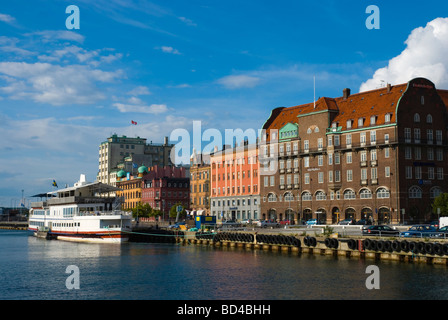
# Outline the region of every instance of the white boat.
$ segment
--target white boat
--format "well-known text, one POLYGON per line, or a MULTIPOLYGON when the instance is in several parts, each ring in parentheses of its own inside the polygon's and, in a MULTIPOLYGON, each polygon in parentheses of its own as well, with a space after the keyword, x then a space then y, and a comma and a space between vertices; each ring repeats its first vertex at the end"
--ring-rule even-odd
POLYGON ((44 201, 32 202, 29 219, 29 230, 33 232, 37 236, 42 236, 42 232, 47 232, 49 238, 71 241, 84 242, 107 243, 120 243, 128 241, 132 226, 131 222, 132 220, 131 214, 121 210, 121 203, 122 199, 115 197, 115 192, 121 189, 109 185, 98 182, 90 183, 86 182, 85 175, 82 174, 79 181, 74 186, 47 193, 49 197, 44 201))

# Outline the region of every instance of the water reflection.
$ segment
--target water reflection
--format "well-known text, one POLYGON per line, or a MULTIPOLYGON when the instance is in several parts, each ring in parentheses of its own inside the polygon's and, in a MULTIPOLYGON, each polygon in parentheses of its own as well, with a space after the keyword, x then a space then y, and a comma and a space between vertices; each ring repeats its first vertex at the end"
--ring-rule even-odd
POLYGON ((448 289, 444 284, 448 279, 447 267, 438 265, 412 264, 389 261, 361 260, 353 258, 288 253, 188 245, 131 243, 119 245, 74 243, 61 241, 50 241, 19 235, 2 233, 0 240, 0 265, 2 272, 0 276, 0 299, 90 299, 207 300, 256 300, 383 299, 448 299, 448 289), (65 288, 66 267, 73 264, 79 267, 81 275, 81 290, 70 291, 65 288), (369 274, 365 274, 367 266, 374 264, 380 268, 380 290, 367 290, 365 283, 369 274))

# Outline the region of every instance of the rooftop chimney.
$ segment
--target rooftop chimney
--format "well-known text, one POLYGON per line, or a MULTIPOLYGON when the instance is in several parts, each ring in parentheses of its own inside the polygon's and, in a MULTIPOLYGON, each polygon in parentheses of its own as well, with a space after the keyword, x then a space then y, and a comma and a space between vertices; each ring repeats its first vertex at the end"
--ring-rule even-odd
POLYGON ((387 86, 387 93, 390 93, 391 91, 391 84, 388 83, 387 86))
POLYGON ((343 97, 345 101, 350 95, 351 91, 349 88, 345 88, 344 90, 343 88, 343 97))

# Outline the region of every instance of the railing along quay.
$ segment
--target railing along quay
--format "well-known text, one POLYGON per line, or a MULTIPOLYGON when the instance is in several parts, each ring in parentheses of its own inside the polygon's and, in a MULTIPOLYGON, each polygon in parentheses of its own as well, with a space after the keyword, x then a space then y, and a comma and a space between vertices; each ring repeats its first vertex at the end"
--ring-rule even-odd
POLYGON ((435 264, 448 265, 448 241, 444 239, 403 238, 366 236, 341 237, 331 236, 314 236, 286 234, 271 232, 267 233, 242 231, 208 232, 195 232, 185 231, 183 235, 176 238, 178 243, 204 245, 222 248, 237 248, 253 250, 262 250, 277 251, 300 254, 311 254, 341 256, 351 258, 400 261, 401 262, 435 264))

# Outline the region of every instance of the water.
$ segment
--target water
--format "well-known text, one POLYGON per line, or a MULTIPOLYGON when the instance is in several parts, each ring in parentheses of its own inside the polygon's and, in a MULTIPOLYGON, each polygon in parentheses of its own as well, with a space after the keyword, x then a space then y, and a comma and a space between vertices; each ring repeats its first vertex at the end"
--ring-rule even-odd
POLYGON ((448 272, 445 266, 351 259, 341 257, 335 258, 329 256, 301 255, 234 249, 216 249, 204 246, 192 245, 188 246, 165 244, 130 243, 121 245, 71 243, 62 241, 48 241, 30 236, 28 232, 0 230, 0 300, 141 300, 298 300, 335 299, 340 300, 395 299, 444 300, 448 298, 448 272), (365 283, 369 274, 365 274, 367 266, 376 264, 380 270, 380 290, 367 290, 365 283), (80 271, 80 290, 67 290, 66 280, 70 276, 65 272, 68 265, 77 265, 80 271))

